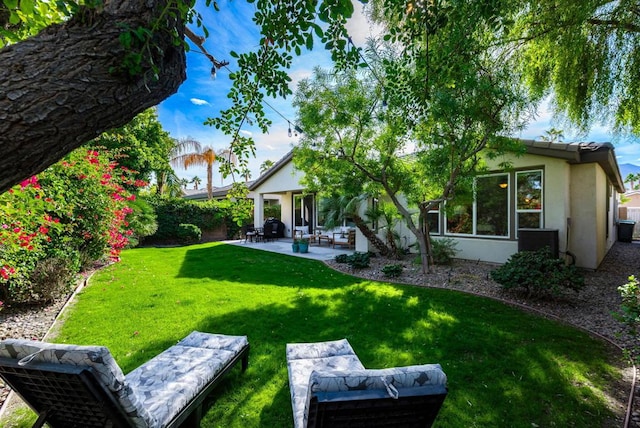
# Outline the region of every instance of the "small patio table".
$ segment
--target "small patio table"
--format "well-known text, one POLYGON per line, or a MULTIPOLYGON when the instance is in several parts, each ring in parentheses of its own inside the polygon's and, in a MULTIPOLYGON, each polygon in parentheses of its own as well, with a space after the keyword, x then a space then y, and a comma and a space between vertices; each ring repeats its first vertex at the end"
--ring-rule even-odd
POLYGON ((330 246, 332 242, 332 238, 330 236, 326 235, 319 235, 317 236, 318 240, 318 245, 321 246, 322 246, 322 241, 324 240, 326 241, 328 246, 330 246))

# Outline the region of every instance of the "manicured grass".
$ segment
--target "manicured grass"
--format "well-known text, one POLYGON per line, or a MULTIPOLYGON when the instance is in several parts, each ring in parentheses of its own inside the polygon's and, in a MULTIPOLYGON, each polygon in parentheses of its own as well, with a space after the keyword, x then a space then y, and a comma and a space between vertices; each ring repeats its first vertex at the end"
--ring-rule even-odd
POLYGON ((611 416, 603 395, 620 376, 610 361, 611 349, 578 330, 521 311, 494 301, 452 291, 372 282, 340 274, 314 261, 221 244, 205 244, 190 247, 136 249, 123 252, 121 262, 95 274, 68 315, 56 341, 77 344, 99 344, 108 346, 126 373, 195 330, 248 336, 251 346, 249 369, 243 375, 238 368, 219 386, 215 403, 203 421, 202 427, 288 427, 292 420, 285 357, 285 343, 349 339, 366 368, 376 368, 439 362, 449 379, 449 394, 435 424, 439 427, 561 427, 606 427, 611 416))

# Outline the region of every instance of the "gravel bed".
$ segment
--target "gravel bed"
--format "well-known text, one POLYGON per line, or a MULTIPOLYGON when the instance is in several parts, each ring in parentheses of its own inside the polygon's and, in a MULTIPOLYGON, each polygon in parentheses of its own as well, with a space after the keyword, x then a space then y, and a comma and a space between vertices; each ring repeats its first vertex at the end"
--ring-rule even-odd
POLYGON ((413 256, 400 260, 392 260, 379 257, 370 258, 370 268, 354 270, 347 265, 328 260, 327 264, 337 270, 368 279, 458 290, 507 301, 537 311, 559 318, 571 324, 588 330, 609 339, 625 349, 630 349, 637 345, 637 339, 627 333, 625 326, 613 317, 612 313, 620 309, 621 300, 617 287, 625 283, 630 275, 640 275, 640 243, 624 243, 616 242, 597 271, 583 270, 585 278, 585 287, 578 293, 570 293, 560 298, 527 300, 521 292, 504 290, 490 278, 489 273, 498 265, 466 260, 455 260, 451 266, 436 266, 434 273, 425 275, 421 271, 421 266, 412 264, 413 256), (399 277, 392 279, 385 276, 381 269, 387 264, 403 264, 403 273, 399 277))
MULTIPOLYGON (((584 272, 586 286, 580 293, 567 295, 563 299, 526 301, 520 293, 503 291, 498 284, 490 279, 489 273, 496 265, 471 261, 457 260, 450 266, 437 266, 434 273, 425 275, 421 271, 420 267, 412 264, 412 259, 398 260, 391 260, 378 257, 372 258, 370 268, 353 271, 346 265, 330 261, 326 263, 336 269, 364 278, 385 281, 390 281, 382 272, 382 268, 389 264, 401 263, 404 267, 402 275, 393 281, 412 285, 453 289, 507 301, 560 319, 608 339, 622 348, 631 350, 638 345, 637 338, 629 335, 624 325, 616 320, 611 314, 619 309, 621 300, 617 291, 617 287, 627 282, 628 276, 640 274, 640 242, 628 243, 617 242, 608 254, 598 270, 584 272)), ((0 310, 0 339, 11 338, 43 339, 67 300, 60 299, 44 307, 6 307, 0 310)), ((625 396, 629 393, 631 375, 625 381, 625 391, 619 391, 616 395, 626 404, 625 396)), ((634 402, 635 416, 632 426, 640 426, 640 408, 637 397, 634 402)), ((0 380, 0 407, 3 403, 9 391, 0 380)))
MULTIPOLYGON (((9 338, 39 340, 43 339, 67 301, 67 298, 57 300, 46 306, 6 307, 0 310, 0 341, 9 338)), ((9 389, 0 379, 0 408, 9 394, 9 389)))

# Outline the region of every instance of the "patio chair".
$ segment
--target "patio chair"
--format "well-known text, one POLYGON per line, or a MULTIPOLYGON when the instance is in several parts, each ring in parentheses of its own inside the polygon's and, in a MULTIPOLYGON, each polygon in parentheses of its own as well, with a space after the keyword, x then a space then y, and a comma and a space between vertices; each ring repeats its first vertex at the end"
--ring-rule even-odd
POLYGON ((438 363, 376 370, 365 369, 347 339, 327 342, 286 344, 286 353, 294 423, 294 428, 329 427, 431 427, 448 393, 446 376, 438 363))
POLYGON ((125 376, 106 347, 57 344, 26 340, 8 339, 0 342, 0 377, 39 415, 35 427, 41 427, 45 422, 51 427, 175 427, 187 425, 199 426, 205 399, 236 364, 242 360, 242 371, 247 370, 249 346, 246 336, 231 336, 203 333, 194 331, 182 340, 125 376))
POLYGON ((336 245, 346 246, 350 249, 355 248, 355 230, 349 229, 348 231, 334 232, 332 240, 334 249, 336 245))

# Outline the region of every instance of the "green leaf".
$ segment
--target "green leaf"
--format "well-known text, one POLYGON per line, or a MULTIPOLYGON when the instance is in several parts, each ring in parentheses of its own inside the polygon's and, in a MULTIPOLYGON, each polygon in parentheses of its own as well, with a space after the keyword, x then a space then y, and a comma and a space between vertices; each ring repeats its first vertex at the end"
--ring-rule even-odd
POLYGON ((32 0, 21 0, 20 3, 20 8, 22 12, 26 15, 32 15, 34 10, 34 1, 32 0))
POLYGON ((21 22, 20 18, 18 14, 14 12, 11 12, 9 19, 9 23, 15 25, 20 23, 21 22))
POLYGON ((309 34, 308 32, 306 42, 306 47, 308 50, 312 50, 313 48, 313 36, 310 32, 309 34))

